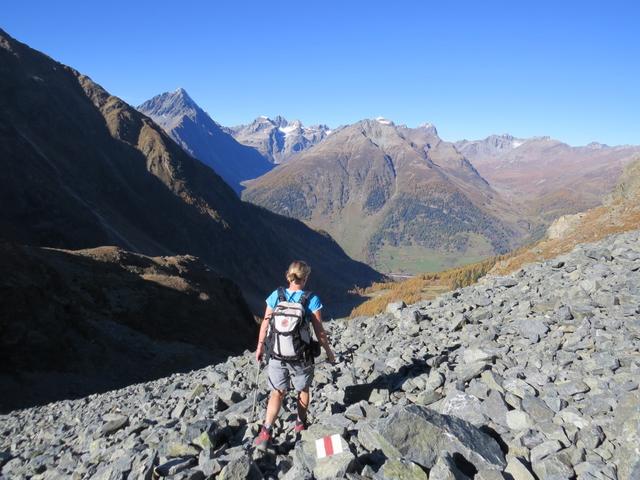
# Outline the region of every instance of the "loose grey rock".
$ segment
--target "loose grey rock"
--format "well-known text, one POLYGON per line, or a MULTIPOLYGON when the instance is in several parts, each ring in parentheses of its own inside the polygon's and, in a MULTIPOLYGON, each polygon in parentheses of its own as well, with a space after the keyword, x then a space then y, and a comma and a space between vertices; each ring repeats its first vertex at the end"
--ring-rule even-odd
POLYGON ((435 464, 429 473, 429 480, 470 480, 470 478, 459 470, 451 458, 447 454, 446 456, 438 458, 435 464))
POLYGON ((219 476, 220 480, 261 480, 263 477, 261 472, 252 460, 247 456, 241 456, 231 460, 222 470, 219 476))
POLYGON ((504 456, 495 440, 469 423, 455 417, 439 414, 427 408, 415 406, 409 406, 394 410, 387 419, 381 421, 376 428, 379 434, 378 441, 383 440, 378 446, 384 452, 387 444, 394 448, 387 456, 391 458, 396 457, 398 452, 406 459, 421 465, 426 468, 431 468, 435 464, 438 452, 442 450, 459 453, 478 468, 501 469, 505 466, 504 456))
POLYGON ((241 475, 259 468, 265 478, 309 479, 320 476, 356 479, 410 476, 417 478, 429 468, 431 475, 474 475, 478 479, 510 478, 528 480, 536 478, 627 479, 640 477, 640 386, 640 231, 616 235, 589 246, 580 246, 555 261, 527 265, 509 277, 485 277, 478 283, 414 305, 399 304, 380 315, 326 323, 338 358, 349 360, 332 365, 317 362, 306 444, 294 446, 295 396, 290 393, 273 431, 276 446, 251 460, 246 453, 263 419, 267 396, 266 379, 262 371, 256 398, 256 412, 252 415, 255 374, 252 351, 198 370, 75 400, 67 400, 0 415, 0 477, 21 479, 94 478, 151 478, 154 468, 172 468, 173 478, 197 480, 215 475, 241 475), (315 439, 324 432, 340 434, 346 454, 320 466, 315 460, 315 439), (500 445, 509 451, 506 460, 500 445))
POLYGON ((511 410, 506 413, 506 424, 510 429, 518 431, 530 428, 533 424, 531 417, 525 412, 518 410, 511 410))
POLYGON ((376 479, 381 480, 429 480, 427 475, 420 466, 412 462, 404 460, 391 458, 386 460, 376 476, 376 479))
POLYGON ((113 434, 127 425, 129 421, 128 417, 123 415, 117 415, 109 419, 101 428, 99 433, 103 436, 107 436, 113 434))
POLYGON ((514 480, 535 480, 535 477, 533 475, 520 459, 514 456, 508 455, 507 458, 507 465, 504 471, 512 476, 514 480))

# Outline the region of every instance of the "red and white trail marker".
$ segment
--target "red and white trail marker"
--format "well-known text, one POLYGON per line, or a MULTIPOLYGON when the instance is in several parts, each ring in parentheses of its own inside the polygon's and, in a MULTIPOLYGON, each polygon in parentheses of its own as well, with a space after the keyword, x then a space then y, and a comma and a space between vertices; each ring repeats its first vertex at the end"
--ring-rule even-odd
POLYGON ((342 439, 339 434, 334 434, 330 436, 326 436, 315 441, 316 447, 317 457, 318 459, 327 457, 336 454, 343 452, 342 439))

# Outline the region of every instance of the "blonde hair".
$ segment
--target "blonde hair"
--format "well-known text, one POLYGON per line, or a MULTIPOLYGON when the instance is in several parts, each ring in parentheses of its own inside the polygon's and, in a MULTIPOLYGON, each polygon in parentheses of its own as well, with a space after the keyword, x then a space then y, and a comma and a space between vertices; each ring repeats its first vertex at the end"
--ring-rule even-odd
POLYGON ((311 272, 311 268, 309 266, 306 262, 299 260, 291 263, 286 273, 286 279, 290 282, 296 283, 298 284, 306 282, 311 272))

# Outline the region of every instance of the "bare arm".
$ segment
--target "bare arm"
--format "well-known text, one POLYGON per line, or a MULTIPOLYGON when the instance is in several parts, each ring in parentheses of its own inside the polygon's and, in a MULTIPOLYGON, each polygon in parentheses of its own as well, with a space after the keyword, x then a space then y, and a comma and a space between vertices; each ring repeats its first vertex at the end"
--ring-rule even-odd
POLYGON ((259 363, 262 359, 262 356, 264 352, 264 343, 265 341, 270 318, 272 314, 273 310, 271 307, 267 306, 265 312, 260 328, 258 338, 258 343, 256 351, 256 359, 259 363))
POLYGON ((330 363, 335 363, 335 357, 331 349, 329 342, 328 336, 323 326, 322 321, 322 315, 321 310, 314 311, 312 317, 312 324, 317 338, 321 345, 324 349, 326 353, 328 359, 330 363))

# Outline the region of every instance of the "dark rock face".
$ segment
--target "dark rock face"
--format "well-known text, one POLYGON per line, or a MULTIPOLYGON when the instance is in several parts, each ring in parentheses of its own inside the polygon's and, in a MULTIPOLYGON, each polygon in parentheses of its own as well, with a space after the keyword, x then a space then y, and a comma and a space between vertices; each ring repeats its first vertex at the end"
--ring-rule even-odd
POLYGON ((3 172, 0 182, 0 234, 3 239, 21 244, 74 249, 111 245, 152 256, 189 253, 239 284, 251 307, 262 310, 264 295, 283 281, 283 272, 290 261, 301 257, 316 267, 310 287, 321 292, 326 299, 346 300, 346 290, 380 277, 375 271, 350 259, 334 241, 300 223, 242 202, 231 188, 211 169, 186 153, 155 123, 81 74, 18 42, 0 30, 0 162, 3 172))
POLYGON ((272 167, 272 163, 253 148, 240 144, 191 99, 184 89, 179 89, 174 92, 169 92, 156 96, 136 108, 148 116, 164 129, 184 150, 210 167, 219 175, 237 192, 241 191, 243 181, 255 178, 269 171, 272 167))
POLYGON ((2 475, 9 478, 76 474, 88 478, 145 478, 157 464, 159 471, 176 472, 178 478, 237 478, 241 476, 293 479, 334 478, 357 479, 415 478, 454 479, 635 479, 640 468, 636 451, 640 433, 640 287, 640 230, 579 247, 555 260, 529 265, 509 277, 486 277, 479 283, 415 305, 391 304, 383 315, 333 321, 328 327, 339 361, 336 365, 317 362, 310 413, 311 425, 296 444, 292 428, 296 415, 292 394, 273 429, 276 444, 261 455, 248 448, 263 418, 267 395, 264 371, 255 390, 256 366, 250 351, 196 371, 77 400, 60 402, 0 416, 0 459, 2 475), (315 441, 332 434, 341 447, 343 453, 317 459, 315 441), (598 281, 600 287, 587 293, 579 285, 586 279, 598 281), (533 332, 522 328, 528 320, 537 325, 533 332), (566 305, 572 315, 557 315, 566 305), (254 393, 259 409, 252 416, 254 393), (465 314, 469 321, 455 320, 465 314))
MULTIPOLYGON (((230 354, 238 354, 255 342, 256 323, 239 289, 233 282, 218 275, 197 259, 189 256, 152 258, 111 247, 77 251, 56 250, 0 244, 0 331, 4 332, 0 338, 0 409, 5 411, 63 398, 78 397, 164 376, 176 371, 186 371, 220 361, 230 354)), ((125 423, 116 422, 106 434, 120 429, 125 423)))

